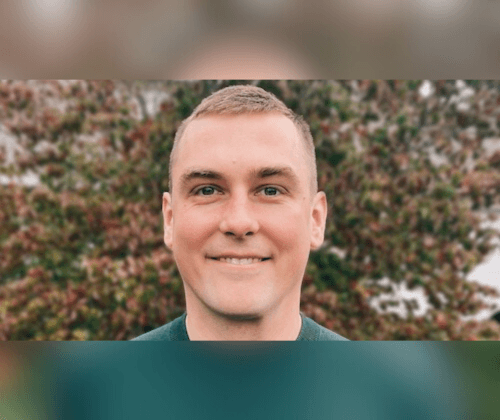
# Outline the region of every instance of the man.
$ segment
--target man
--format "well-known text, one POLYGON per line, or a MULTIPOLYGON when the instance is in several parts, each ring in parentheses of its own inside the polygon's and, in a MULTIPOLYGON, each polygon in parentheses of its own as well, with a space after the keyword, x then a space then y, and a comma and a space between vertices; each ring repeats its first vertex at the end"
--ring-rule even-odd
POLYGON ((314 146, 308 125, 273 95, 259 88, 251 86, 236 86, 223 89, 206 98, 182 124, 176 134, 170 160, 169 193, 163 194, 164 242, 172 252, 183 281, 186 297, 186 313, 170 323, 140 336, 135 340, 346 340, 340 336, 320 326, 300 313, 301 284, 310 252, 323 244, 327 210, 325 192, 318 192, 314 146))

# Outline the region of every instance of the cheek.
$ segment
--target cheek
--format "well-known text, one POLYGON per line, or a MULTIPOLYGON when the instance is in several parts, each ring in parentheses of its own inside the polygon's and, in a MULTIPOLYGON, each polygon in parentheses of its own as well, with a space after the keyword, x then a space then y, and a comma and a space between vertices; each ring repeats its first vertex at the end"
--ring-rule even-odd
POLYGON ((178 213, 178 217, 174 219, 173 233, 174 237, 173 244, 173 251, 178 254, 188 252, 192 250, 196 250, 203 246, 204 242, 216 227, 216 223, 214 217, 207 217, 207 214, 202 212, 196 211, 192 209, 184 209, 180 208, 178 213))
POLYGON ((278 212, 273 215, 273 217, 269 217, 266 222, 266 232, 268 232, 269 236, 280 249, 280 251, 297 252, 302 249, 306 254, 309 249, 309 240, 307 220, 302 211, 297 211, 282 212, 278 212))

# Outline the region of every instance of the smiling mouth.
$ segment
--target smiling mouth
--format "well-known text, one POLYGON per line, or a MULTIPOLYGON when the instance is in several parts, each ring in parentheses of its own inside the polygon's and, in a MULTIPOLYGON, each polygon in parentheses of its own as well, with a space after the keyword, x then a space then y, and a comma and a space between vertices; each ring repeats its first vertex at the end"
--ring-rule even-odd
POLYGON ((226 258, 224 257, 220 258, 210 257, 212 260, 226 263, 236 265, 247 265, 265 261, 269 260, 271 258, 226 258))

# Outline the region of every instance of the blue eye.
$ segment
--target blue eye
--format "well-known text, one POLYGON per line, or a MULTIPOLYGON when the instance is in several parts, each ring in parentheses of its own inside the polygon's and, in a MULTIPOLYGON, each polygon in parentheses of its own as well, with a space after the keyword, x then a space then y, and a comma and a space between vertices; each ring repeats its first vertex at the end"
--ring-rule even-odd
POLYGON ((269 195, 274 196, 281 192, 277 188, 271 187, 266 187, 262 190, 265 191, 267 194, 264 195, 269 195))
POLYGON ((216 189, 213 187, 209 186, 205 186, 196 191, 195 195, 205 195, 203 196, 209 195, 213 195, 214 192, 215 194, 216 189))

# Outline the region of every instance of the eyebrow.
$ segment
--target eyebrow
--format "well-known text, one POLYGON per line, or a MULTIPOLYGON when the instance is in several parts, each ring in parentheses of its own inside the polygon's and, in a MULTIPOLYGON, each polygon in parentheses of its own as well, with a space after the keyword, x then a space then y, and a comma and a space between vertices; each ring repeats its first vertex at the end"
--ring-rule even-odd
MULTIPOLYGON (((272 167, 265 167, 251 171, 251 176, 258 179, 263 179, 271 177, 278 176, 286 178, 296 185, 299 183, 299 179, 291 167, 287 166, 276 166, 272 167)), ((195 179, 202 179, 221 180, 225 178, 222 173, 216 171, 203 169, 193 169, 189 170, 181 176, 181 183, 183 187, 191 181, 195 179)))

